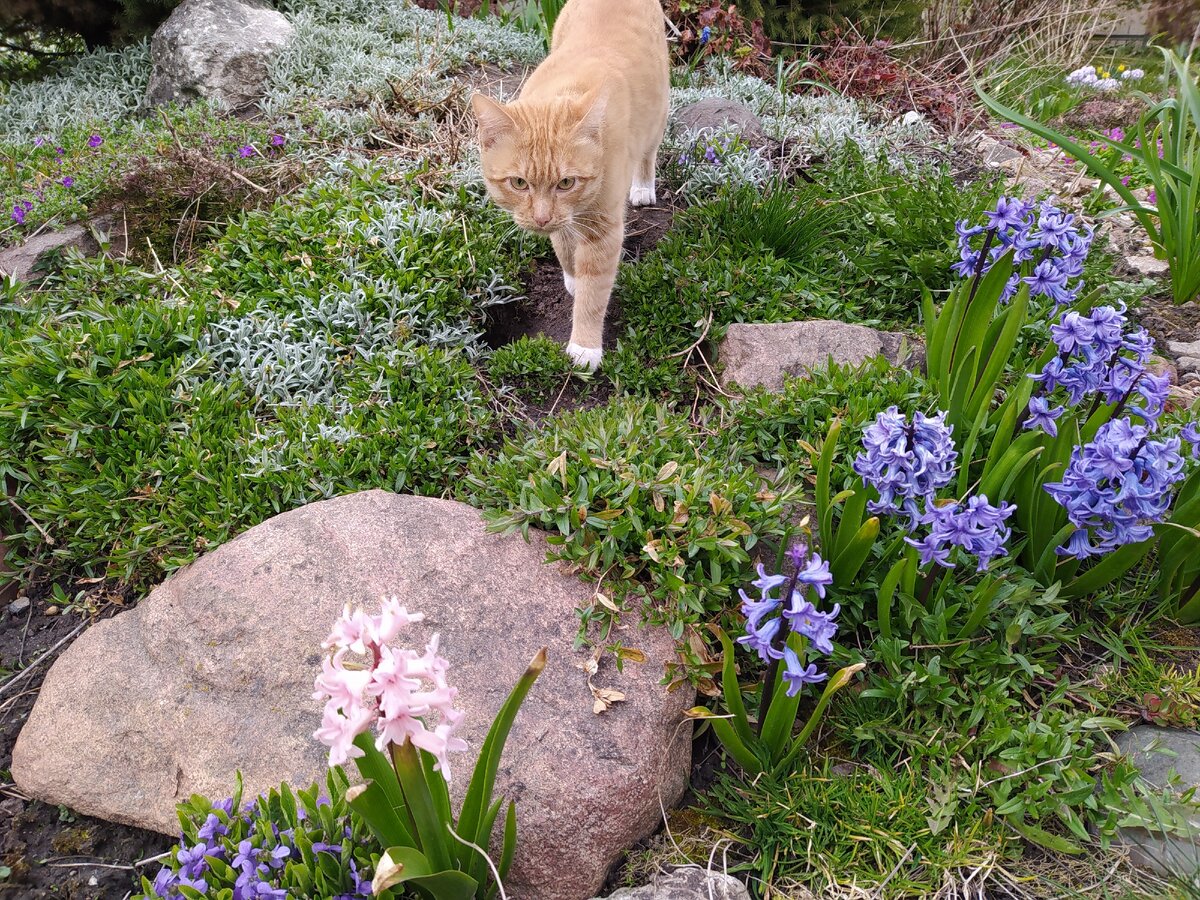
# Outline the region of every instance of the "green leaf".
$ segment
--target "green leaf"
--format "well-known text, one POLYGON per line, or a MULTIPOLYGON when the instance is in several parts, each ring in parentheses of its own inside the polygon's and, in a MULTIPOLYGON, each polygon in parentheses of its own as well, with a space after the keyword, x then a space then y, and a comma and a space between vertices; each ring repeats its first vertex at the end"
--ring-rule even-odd
POLYGON ((721 643, 723 656, 722 669, 722 687, 725 704, 731 716, 730 722, 733 729, 744 744, 752 745, 755 739, 748 720, 748 715, 744 705, 736 669, 736 660, 733 643, 723 629, 714 625, 709 628, 715 633, 721 643))
POLYGON ((836 692, 848 684, 853 675, 865 668, 865 664, 858 663, 840 669, 828 682, 817 704, 799 735, 793 738, 791 751, 773 768, 776 773, 782 773, 788 770, 818 724, 827 706, 836 692))
POLYGON ((390 744, 393 762, 403 792, 407 807, 415 826, 414 836, 420 849, 428 860, 431 867, 440 871, 451 865, 451 853, 447 843, 446 826, 452 823, 442 819, 438 812, 430 785, 426 778, 425 769, 421 751, 406 739, 401 743, 390 744))
POLYGON ((876 515, 865 521, 846 548, 829 566, 835 584, 849 585, 854 582, 863 564, 867 559, 880 531, 880 520, 876 515))
POLYGON ((909 560, 906 556, 894 564, 883 580, 878 590, 877 601, 877 614, 880 636, 888 640, 892 639, 891 616, 893 597, 909 560))

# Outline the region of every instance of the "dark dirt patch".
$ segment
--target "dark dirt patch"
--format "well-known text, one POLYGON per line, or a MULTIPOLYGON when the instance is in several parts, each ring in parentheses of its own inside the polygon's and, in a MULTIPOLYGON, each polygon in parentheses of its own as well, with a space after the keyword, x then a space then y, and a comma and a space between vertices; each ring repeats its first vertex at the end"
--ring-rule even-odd
MULTIPOLYGON (((573 300, 564 287, 561 268, 553 256, 536 260, 524 284, 525 300, 493 308, 484 339, 493 348, 498 348, 526 336, 545 335, 565 346, 570 336, 573 300)), ((660 200, 660 206, 632 208, 628 211, 624 246, 624 260, 636 260, 655 246, 669 230, 676 208, 673 197, 668 196, 660 200)), ((608 309, 603 347, 610 351, 620 330, 620 297, 614 293, 608 309)))
POLYGON ((1135 316, 1150 333, 1158 345, 1160 354, 1166 354, 1166 341, 1193 342, 1200 339, 1200 304, 1191 302, 1176 306, 1169 296, 1147 297, 1134 312, 1135 316))
MULTIPOLYGON (((165 836, 80 815, 24 797, 12 783, 10 771, 13 745, 33 706, 47 667, 44 662, 0 697, 0 865, 10 868, 13 874, 0 882, 0 898, 77 898, 83 900, 122 898, 141 887, 131 864, 166 851, 173 842, 165 836)), ((79 612, 45 616, 49 604, 35 599, 27 610, 15 616, 6 605, 0 608, 0 671, 3 683, 73 633, 82 622, 79 612)), ((152 863, 143 870, 152 877, 158 869, 152 863)))

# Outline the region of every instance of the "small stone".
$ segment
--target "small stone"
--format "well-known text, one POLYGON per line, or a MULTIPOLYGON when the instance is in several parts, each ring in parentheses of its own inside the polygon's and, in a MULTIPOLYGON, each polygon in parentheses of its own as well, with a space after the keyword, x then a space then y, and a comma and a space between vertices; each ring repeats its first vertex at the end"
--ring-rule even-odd
POLYGON ((979 154, 984 165, 995 168, 1011 164, 1024 159, 1023 154, 1008 145, 1003 143, 988 135, 980 133, 974 150, 979 154))
POLYGON ((7 817, 12 818, 18 816, 24 811, 25 803, 19 798, 11 797, 0 802, 0 813, 2 813, 7 817))
POLYGON ((620 889, 609 895, 608 900, 749 900, 749 893, 745 885, 738 879, 723 872, 704 869, 698 866, 685 866, 658 875, 647 885, 620 889))
POLYGON ((96 887, 99 883, 97 878, 94 874, 88 878, 88 885, 91 887, 96 887))
POLYGON ((1170 353, 1176 357, 1200 357, 1200 341, 1185 342, 1183 341, 1167 341, 1167 347, 1170 353))
POLYGON ((1200 356, 1182 356, 1176 362, 1177 368, 1179 372, 1185 375, 1200 372, 1200 356))
POLYGON ((11 602, 8 607, 9 613, 14 616, 23 615, 31 607, 31 602, 27 596, 20 596, 11 602))
POLYGON ((925 123, 925 118, 921 113, 915 110, 909 110, 901 118, 901 124, 906 127, 913 127, 925 123))
POLYGON ((215 100, 234 111, 250 107, 261 97, 268 74, 268 64, 293 37, 295 30, 285 17, 263 0, 183 0, 155 33, 151 42, 152 69, 147 90, 146 104, 152 106, 203 99, 215 100))
POLYGON ((41 259, 50 255, 74 249, 86 255, 96 253, 101 247, 89 227, 76 223, 57 231, 36 235, 20 244, 0 251, 0 277, 7 275, 19 281, 28 282, 39 278, 35 268, 41 259))
POLYGON ((761 119, 748 107, 743 104, 722 98, 707 98, 691 104, 679 110, 675 117, 676 126, 693 132, 718 130, 730 126, 740 131, 747 143, 754 144, 761 142, 765 136, 761 119))
MULTIPOLYGON (((1176 789, 1179 794, 1200 786, 1200 733, 1182 728, 1166 728, 1153 725, 1138 725, 1115 737, 1117 746, 1138 769, 1141 779, 1149 784, 1156 793, 1167 787, 1173 774, 1179 775, 1176 789)), ((1200 865, 1200 818, 1191 804, 1180 803, 1176 810, 1180 833, 1165 834, 1135 826, 1122 827, 1118 832, 1118 842, 1128 847, 1131 863, 1164 876, 1179 872, 1195 872, 1200 865)))
POLYGON ((49 617, 59 616, 61 608, 55 605, 48 605, 44 611, 44 616, 49 617))
POLYGON ((1169 263, 1165 260, 1161 260, 1149 255, 1138 255, 1125 258, 1126 264, 1137 273, 1146 277, 1165 276, 1169 271, 1169 263))
POLYGON ((732 324, 717 352, 723 368, 719 381, 725 390, 735 384, 745 389, 761 386, 771 391, 781 390, 786 376, 807 377, 812 370, 823 367, 830 361, 843 365, 858 365, 880 354, 895 365, 919 365, 921 353, 903 334, 878 331, 862 326, 826 320, 805 321, 769 324, 732 324))

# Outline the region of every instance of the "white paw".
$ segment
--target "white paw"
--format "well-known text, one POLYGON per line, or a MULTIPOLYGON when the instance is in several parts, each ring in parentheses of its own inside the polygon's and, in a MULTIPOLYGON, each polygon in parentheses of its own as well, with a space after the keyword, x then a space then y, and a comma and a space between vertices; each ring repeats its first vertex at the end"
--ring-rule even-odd
POLYGON ((565 288, 568 294, 574 297, 576 290, 576 281, 575 277, 563 272, 563 280, 565 288))
POLYGON ((566 345, 566 353, 576 366, 593 372, 597 370, 601 363, 603 352, 601 348, 586 348, 571 342, 566 345))
POLYGON ((631 205, 636 206, 642 206, 653 205, 656 201, 656 196, 655 187, 653 181, 648 184, 641 184, 635 181, 630 189, 629 198, 631 205))

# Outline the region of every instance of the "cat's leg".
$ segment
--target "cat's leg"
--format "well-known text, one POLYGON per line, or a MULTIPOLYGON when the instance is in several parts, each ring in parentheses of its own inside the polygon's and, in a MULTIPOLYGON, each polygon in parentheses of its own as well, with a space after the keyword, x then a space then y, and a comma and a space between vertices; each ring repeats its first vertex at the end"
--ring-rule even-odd
POLYGON ((599 367, 602 357, 602 343, 604 320, 619 265, 624 227, 623 217, 618 216, 615 221, 609 219, 603 228, 597 229, 597 237, 580 240, 574 249, 574 260, 576 285, 571 337, 565 351, 575 364, 593 371, 599 367))
POLYGON ((656 201, 656 195, 655 180, 657 147, 642 158, 636 167, 629 197, 630 205, 637 206, 653 205, 656 201))
POLYGON ((562 270, 565 289, 573 298, 576 293, 576 288, 574 256, 574 244, 570 238, 560 231, 551 234, 551 241, 562 270))

